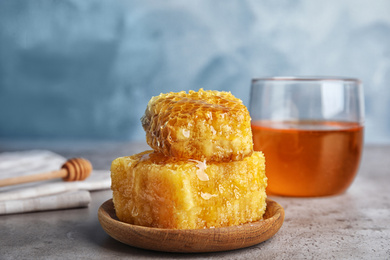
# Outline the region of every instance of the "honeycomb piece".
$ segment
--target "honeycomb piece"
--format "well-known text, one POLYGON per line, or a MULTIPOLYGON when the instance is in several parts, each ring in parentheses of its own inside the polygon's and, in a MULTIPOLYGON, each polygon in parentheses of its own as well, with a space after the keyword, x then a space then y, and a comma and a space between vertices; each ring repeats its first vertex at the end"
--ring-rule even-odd
POLYGON ((240 99, 234 97, 230 92, 208 91, 201 89, 197 92, 190 90, 188 94, 184 91, 176 93, 161 94, 158 96, 152 97, 148 104, 144 115, 141 119, 142 125, 146 133, 146 140, 153 150, 158 151, 167 156, 178 157, 184 159, 191 159, 213 161, 221 161, 240 160, 247 156, 251 155, 253 151, 253 143, 250 123, 251 119, 247 109, 240 99))
POLYGON ((152 227, 176 229, 194 229, 218 227, 237 225, 262 219, 266 206, 266 195, 265 191, 267 180, 265 173, 265 162, 264 155, 260 152, 256 152, 240 161, 207 163, 195 160, 180 160, 151 151, 147 151, 135 155, 118 158, 112 162, 111 171, 113 198, 117 217, 124 222, 137 225, 152 227))

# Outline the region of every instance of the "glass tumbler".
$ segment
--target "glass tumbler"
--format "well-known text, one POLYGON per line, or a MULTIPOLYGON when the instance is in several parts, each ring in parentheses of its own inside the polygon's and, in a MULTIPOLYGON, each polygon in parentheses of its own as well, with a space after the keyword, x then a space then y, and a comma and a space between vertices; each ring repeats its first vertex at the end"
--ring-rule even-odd
POLYGON ((305 78, 289 77, 275 77, 273 78, 261 78, 252 80, 249 110, 252 118, 252 126, 254 149, 265 153, 266 163, 266 174, 268 178, 267 194, 272 195, 303 197, 313 197, 340 194, 346 191, 353 181, 358 171, 363 147, 364 112, 364 101, 362 85, 358 79, 348 78, 331 78, 309 77, 305 78))

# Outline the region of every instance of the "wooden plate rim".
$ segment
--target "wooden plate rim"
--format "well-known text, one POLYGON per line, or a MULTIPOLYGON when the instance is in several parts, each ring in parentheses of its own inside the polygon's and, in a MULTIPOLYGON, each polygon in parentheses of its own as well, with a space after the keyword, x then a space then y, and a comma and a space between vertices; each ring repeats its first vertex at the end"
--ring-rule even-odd
POLYGON ((112 198, 106 201, 98 208, 98 218, 101 225, 105 232, 113 238, 125 244, 140 248, 158 251, 187 253, 202 252, 212 252, 232 250, 243 248, 258 244, 267 240, 277 233, 284 221, 284 208, 276 202, 267 198, 267 206, 263 220, 248 223, 237 226, 203 229, 187 229, 183 230, 148 227, 130 224, 120 221, 116 216, 112 198), (155 237, 156 235, 164 238, 158 244, 141 242, 138 238, 147 239, 149 235, 155 237), (187 240, 182 243, 173 240, 178 237, 187 240), (238 230, 240 235, 231 239, 231 233, 237 233, 238 230), (201 245, 197 245, 197 238, 202 239, 201 245), (133 236, 122 236, 127 232, 133 236))

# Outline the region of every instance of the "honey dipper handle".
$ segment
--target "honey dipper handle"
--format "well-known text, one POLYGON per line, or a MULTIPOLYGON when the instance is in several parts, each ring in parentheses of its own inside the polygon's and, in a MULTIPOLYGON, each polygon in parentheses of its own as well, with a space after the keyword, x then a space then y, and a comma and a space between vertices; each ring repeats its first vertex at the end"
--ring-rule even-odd
POLYGON ((92 167, 91 163, 87 160, 83 158, 72 158, 65 162, 62 166, 60 170, 42 173, 37 174, 28 176, 23 176, 11 178, 0 180, 0 187, 25 183, 46 180, 56 178, 61 178, 65 181, 79 181, 88 178, 92 171, 92 167))
POLYGON ((39 181, 47 180, 57 178, 63 178, 67 176, 68 174, 66 169, 61 169, 59 170, 31 175, 16 177, 9 178, 0 180, 0 187, 14 185, 32 182, 39 181))

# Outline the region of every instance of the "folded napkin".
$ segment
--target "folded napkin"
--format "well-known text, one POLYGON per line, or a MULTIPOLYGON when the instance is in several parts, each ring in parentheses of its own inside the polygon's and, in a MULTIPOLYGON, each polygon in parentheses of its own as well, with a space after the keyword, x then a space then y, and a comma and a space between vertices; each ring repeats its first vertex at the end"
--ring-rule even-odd
MULTIPOLYGON (((85 181, 65 182, 60 179, 30 183, 4 187, 0 187, 0 215, 28 212, 71 208, 88 206, 91 200, 89 191, 98 190, 109 189, 111 184, 109 171, 93 170, 90 176, 85 181)), ((34 150, 30 151, 0 153, 0 179, 29 175, 58 170, 67 159, 53 152, 44 150, 34 150)))

